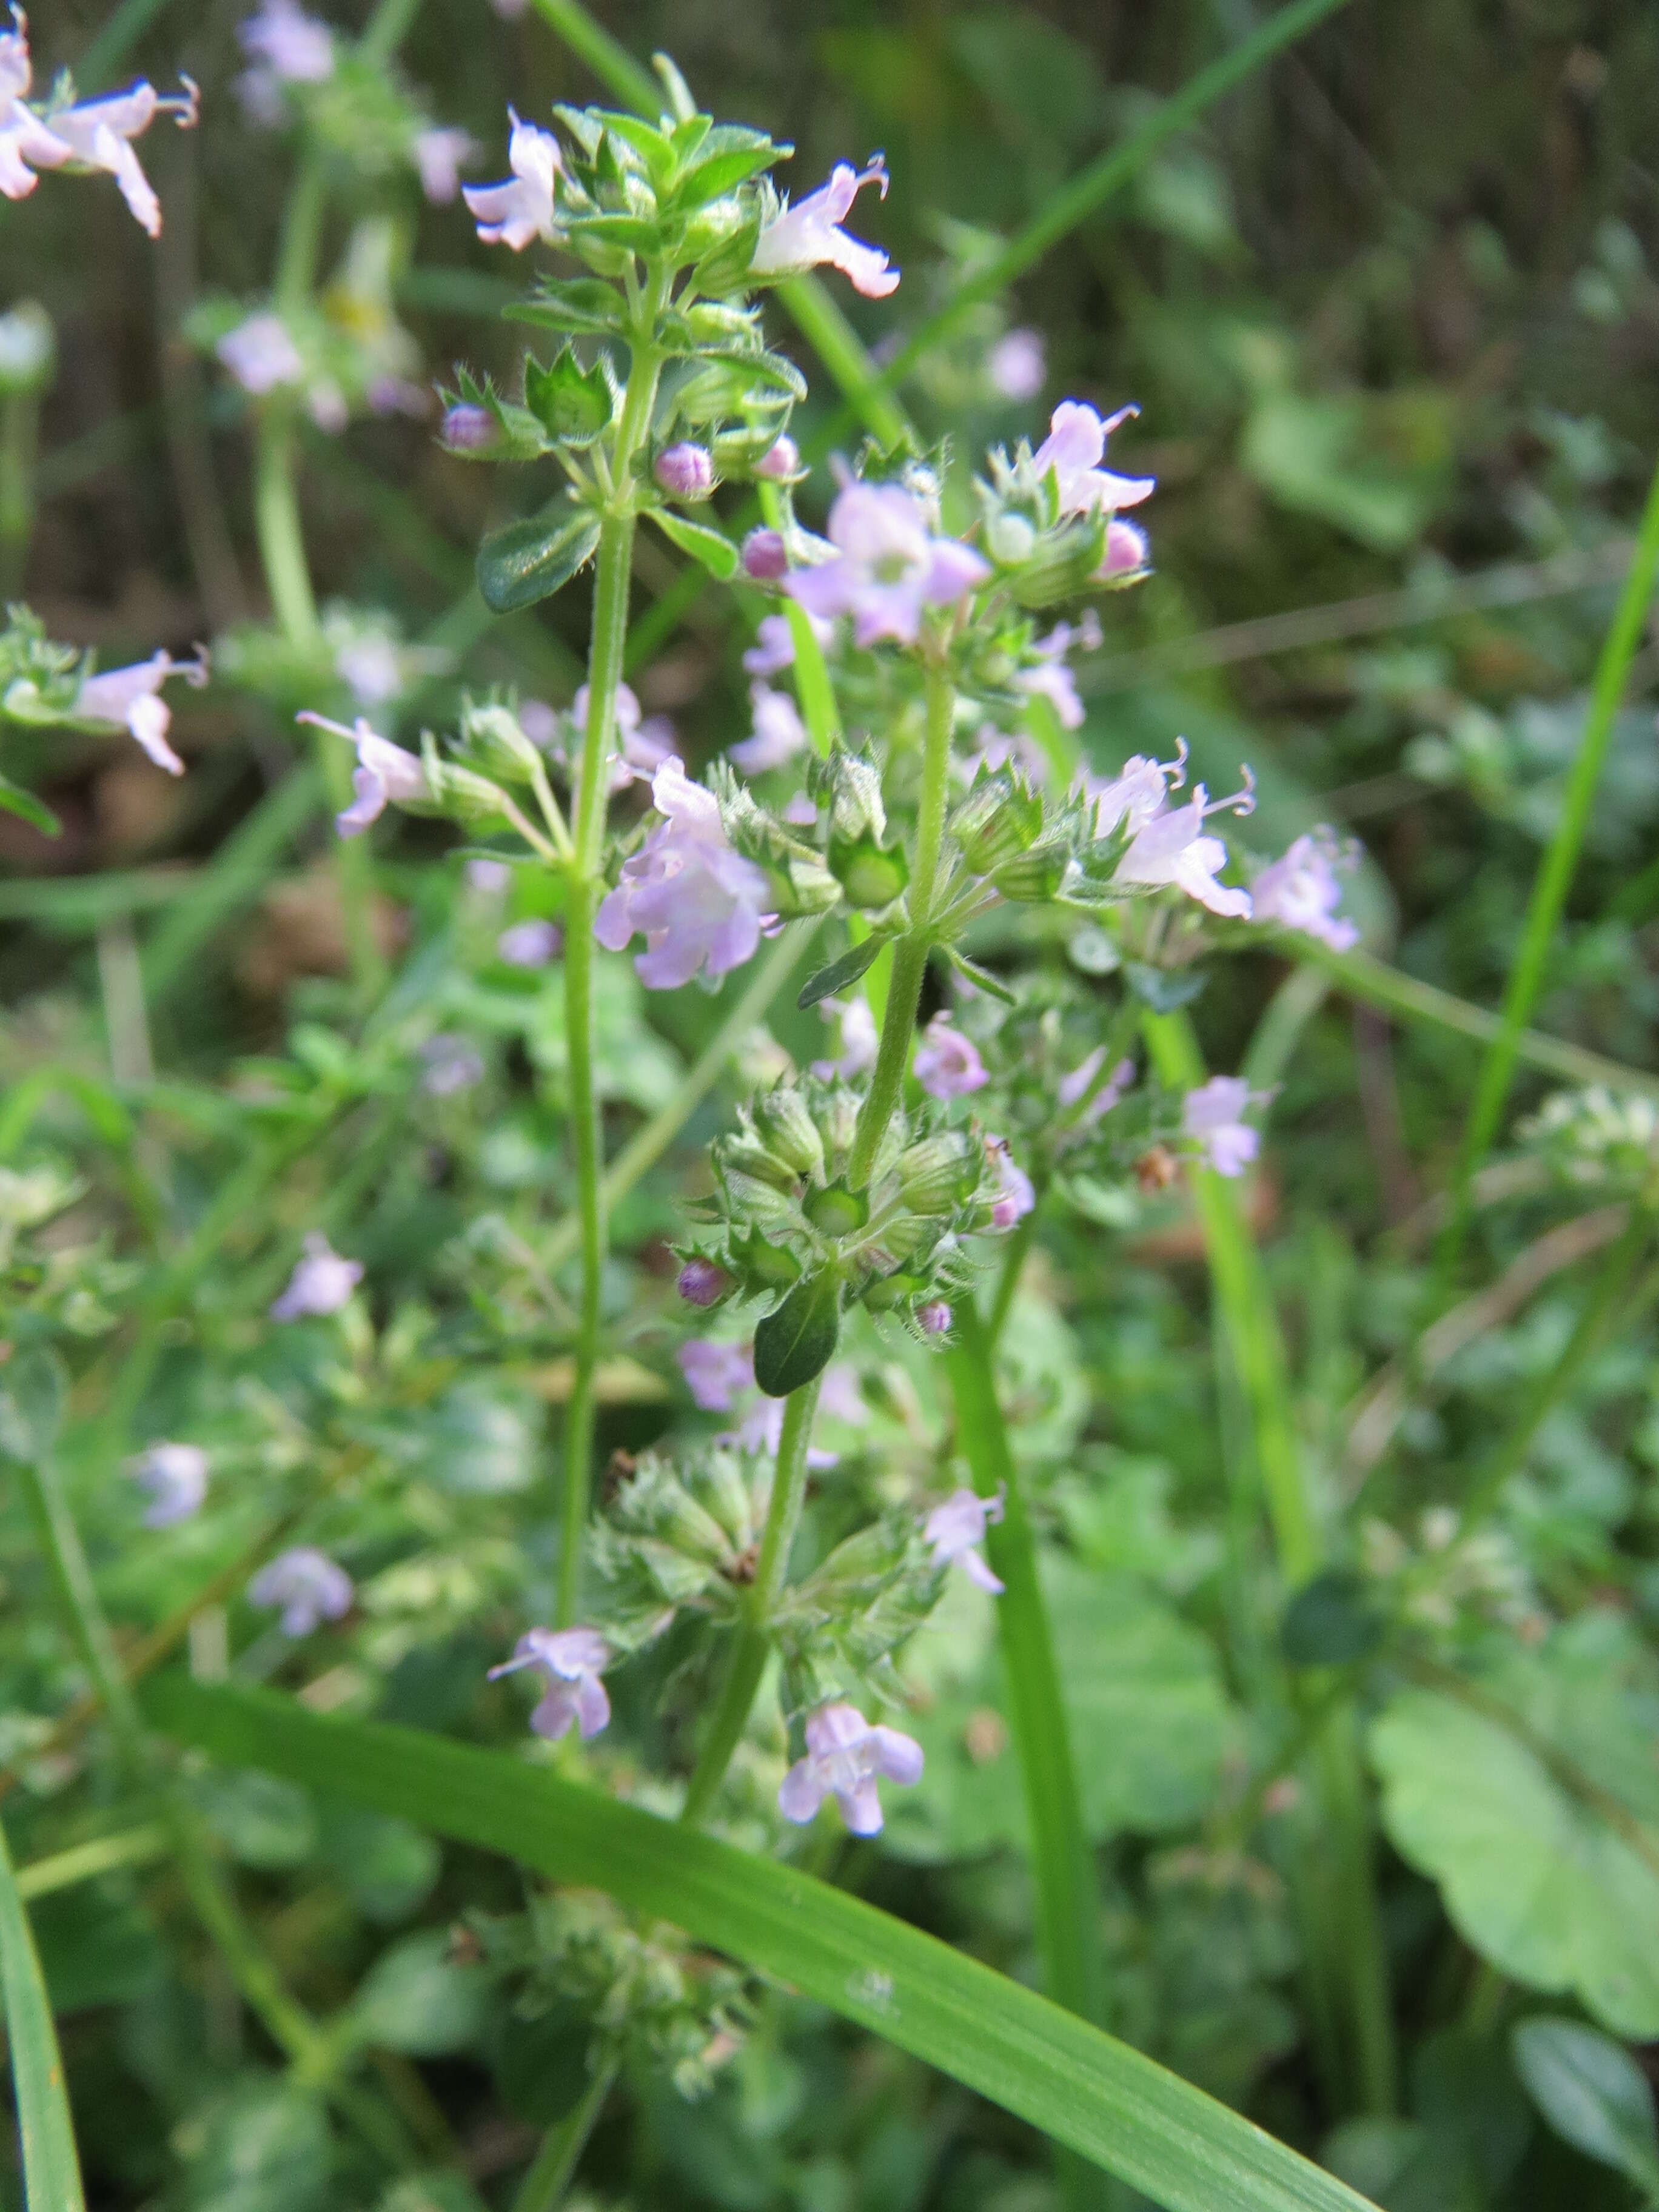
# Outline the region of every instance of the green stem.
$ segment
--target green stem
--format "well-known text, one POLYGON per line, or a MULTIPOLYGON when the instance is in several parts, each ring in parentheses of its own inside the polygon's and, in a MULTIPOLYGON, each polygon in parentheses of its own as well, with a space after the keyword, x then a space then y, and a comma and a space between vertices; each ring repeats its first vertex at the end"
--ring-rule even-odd
POLYGON ((84 2212, 84 2199, 62 2057, 57 2039, 52 2005, 3 1831, 0 1826, 0 2017, 4 2022, 13 2076, 24 2189, 32 2212, 84 2212))
POLYGON ((1498 1131, 1518 1059, 1518 1039, 1537 1003, 1553 940, 1565 910, 1627 678, 1652 601, 1659 556, 1659 468, 1655 468, 1626 580, 1596 665, 1583 732, 1569 775, 1556 827, 1534 884, 1522 939, 1504 992, 1500 1030, 1482 1066, 1455 1172, 1453 1211, 1437 1254, 1436 1275, 1443 1292, 1455 1272, 1471 1216, 1473 1180, 1498 1131))
POLYGON ((686 1824, 699 1824, 715 1794, 746 1724, 770 1650, 769 1623, 782 1589, 805 1501, 808 1446, 822 1379, 817 1377, 786 1398, 772 1489, 744 1626, 738 1631, 720 1697, 691 1776, 681 1818, 686 1824))
POLYGON ((33 471, 36 455, 39 400, 37 392, 32 389, 14 392, 0 401, 0 599, 21 593, 34 515, 33 471))
MULTIPOLYGON (((1291 1592, 1309 1581, 1324 1562, 1325 1538, 1296 1435, 1286 1358, 1274 1307, 1237 1189, 1232 1182, 1205 1169, 1192 1178, 1219 1314, 1251 1416, 1256 1460, 1281 1580, 1291 1592)), ((1396 2104, 1396 2066, 1388 1972, 1372 1865, 1369 1816, 1351 1702, 1332 1713, 1314 1756, 1330 1836, 1318 1862, 1305 1870, 1304 1915, 1336 1948, 1313 1966, 1331 1981, 1349 2014, 1355 2093, 1363 2111, 1388 2114, 1396 2104)), ((1153 1066, 1164 1085, 1184 1091, 1202 1084, 1206 1072, 1190 1022, 1183 1013, 1146 1016, 1143 1026, 1153 1066)))
POLYGON ((1019 1279, 1035 1238, 1038 1206, 1033 1206, 1008 1235, 989 1314, 984 1325, 984 1334, 992 1352, 999 1341, 1018 1289, 1019 1279))
POLYGON ((548 2130, 538 2154, 526 2172, 514 2199, 511 2212, 555 2212, 568 2190, 586 2143, 619 2070, 614 2058, 604 2060, 572 2110, 548 2130))
MULTIPOLYGON (((580 1283, 573 1386, 564 1429, 558 1620, 562 1626, 574 1620, 580 1604, 583 1549, 592 1483, 595 1380, 599 1351, 607 1223, 602 1190, 602 1128, 594 1073, 596 1047, 593 922, 603 886, 601 871, 611 748, 626 641, 635 516, 629 478, 635 451, 650 421, 660 368, 659 356, 641 343, 634 353, 611 462, 619 502, 603 524, 599 548, 588 670, 587 711, 572 828, 574 854, 568 875, 565 953, 565 1019, 571 1145, 577 1189, 580 1283)), ((653 294, 644 312, 653 319, 660 303, 653 294)))
POLYGON ((260 420, 256 451, 254 504, 256 533, 267 587, 276 622, 289 643, 302 647, 315 643, 319 632, 317 611, 305 551, 294 475, 295 428, 280 402, 268 405, 260 420))
POLYGON ((902 1091, 922 983, 931 946, 928 927, 933 916, 942 843, 955 700, 948 670, 931 662, 927 673, 924 759, 915 850, 908 895, 911 928, 896 944, 875 1066, 856 1127, 848 1170, 850 1186, 857 1189, 867 1184, 878 1146, 902 1091))

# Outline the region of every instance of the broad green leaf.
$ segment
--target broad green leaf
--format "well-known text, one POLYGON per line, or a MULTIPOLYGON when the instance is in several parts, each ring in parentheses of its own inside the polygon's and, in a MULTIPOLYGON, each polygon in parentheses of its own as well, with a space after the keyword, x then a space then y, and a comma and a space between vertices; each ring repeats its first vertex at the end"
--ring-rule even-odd
POLYGON ((477 558, 477 583, 485 603, 497 615, 514 612, 553 595, 586 564, 599 546, 600 524, 588 510, 561 503, 550 517, 528 517, 505 526, 483 539, 477 558))
POLYGON ((719 580, 726 580, 737 573, 739 549, 722 532, 664 508, 655 507, 647 510, 653 523, 682 550, 693 557, 719 580))
POLYGON ((491 1990, 490 1978, 482 1968, 454 1960, 447 1929, 422 1929, 403 1939, 382 1954, 367 1977, 352 2006, 353 2030, 364 2042, 424 2057, 447 2055, 465 2049, 478 2038, 489 2016, 491 1990))
POLYGON ((1518 2075, 1536 2105, 1556 2133, 1589 2156, 1623 2172, 1652 2199, 1659 2200, 1659 2125, 1656 2122, 1652 2087, 1644 2070, 1621 2045, 1586 2024, 1561 2017, 1534 2017, 1520 2022, 1512 2033, 1511 2046, 1518 2075))
POLYGON ((1246 2121, 1129 2048, 963 1954, 794 1868, 756 1856, 560 1778, 542 1765, 409 1730, 317 1715, 271 1692, 206 1687, 177 1674, 151 1681, 144 1695, 152 1722, 173 1738, 239 1764, 258 1764, 456 1838, 503 1853, 560 1882, 593 1887, 783 1983, 931 2064, 1127 2180, 1172 2212, 1364 2212, 1364 2200, 1246 2121))
POLYGON ((84 2201, 62 2062, 41 1969, 3 1835, 0 1828, 0 1986, 11 2066, 28 2212, 82 2212, 84 2201))
POLYGON ((827 1271, 805 1278, 790 1290, 778 1308, 757 1324, 754 1342, 756 1381, 764 1394, 783 1398, 821 1373, 834 1354, 839 1334, 839 1282, 827 1271))
POLYGON ((811 976, 798 994, 797 1006, 804 1011, 857 982, 872 966, 887 940, 872 935, 854 946, 811 976))
POLYGON ((1396 1698, 1371 1729, 1370 1753, 1382 1780, 1384 1825, 1401 1856, 1439 1882, 1448 1913, 1467 1941, 1512 1979, 1548 1992, 1574 1991, 1597 2018, 1618 2033, 1644 2040, 1659 2035, 1659 1867, 1598 1810, 1571 1795, 1538 1751, 1495 1718, 1438 1691, 1411 1690, 1396 1698))
POLYGON ((331 2153, 327 2120, 320 2097, 313 2091, 256 2075, 245 2080, 214 2104, 205 2116, 205 2140, 200 2156, 192 2161, 184 2200, 190 2212, 323 2212, 331 2200, 331 2153))

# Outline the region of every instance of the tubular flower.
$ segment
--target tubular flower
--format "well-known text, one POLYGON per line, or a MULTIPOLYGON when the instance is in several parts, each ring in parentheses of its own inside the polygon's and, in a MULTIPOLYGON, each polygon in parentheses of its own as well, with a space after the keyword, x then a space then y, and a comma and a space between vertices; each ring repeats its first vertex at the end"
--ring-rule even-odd
POLYGON ((1276 923, 1317 939, 1337 951, 1346 951, 1358 941, 1359 932, 1353 921, 1336 913, 1342 894, 1336 871, 1351 863, 1340 850, 1331 830, 1322 828, 1297 837, 1285 853, 1257 877, 1252 887, 1255 921, 1276 923))
POLYGON ((198 118, 199 97, 192 81, 184 77, 184 94, 163 99, 147 81, 137 82, 125 92, 60 109, 45 119, 25 103, 33 78, 26 15, 13 9, 14 30, 0 35, 0 193, 16 200, 33 191, 39 170, 71 166, 113 176, 133 216, 153 239, 162 228, 160 205, 129 143, 143 132, 159 112, 173 112, 180 129, 193 127, 198 118))
POLYGON ((388 803, 419 802, 430 797, 422 763, 417 757, 380 735, 360 716, 350 728, 307 710, 295 719, 344 737, 356 747, 358 764, 353 774, 354 803, 336 816, 337 832, 343 839, 358 836, 380 817, 388 803))
POLYGON ((785 210, 761 231, 750 267, 756 276, 787 275, 827 263, 842 271, 862 295, 876 299, 890 295, 900 283, 900 271, 890 267, 886 252, 852 237, 839 228, 864 185, 875 183, 884 199, 889 181, 883 158, 877 155, 861 173, 847 163, 837 164, 827 183, 798 204, 785 210))
POLYGON ((1140 410, 1132 404, 1103 420, 1091 405, 1071 400, 1061 402, 1050 416, 1050 434, 1033 457, 1037 473, 1055 472, 1061 514, 1108 513, 1140 503, 1154 491, 1157 480, 1125 477, 1100 467, 1109 434, 1140 410))
POLYGON ((1185 1096, 1182 1106, 1182 1133, 1198 1143, 1207 1165, 1221 1176, 1231 1178, 1239 1176, 1259 1151, 1260 1133, 1242 1119, 1251 1105, 1263 1103, 1267 1094, 1253 1091, 1243 1079, 1216 1076, 1185 1096))
POLYGON ((988 1165, 996 1189, 991 1206, 991 1227, 999 1230, 1011 1230, 1020 1218, 1032 1212, 1036 1202, 1035 1188, 1029 1176, 1015 1163, 1006 1140, 988 1133, 984 1140, 988 1165))
POLYGON ((1104 556, 1094 574, 1094 582, 1114 588, 1143 580, 1149 571, 1150 550, 1147 537, 1136 525, 1115 518, 1108 524, 1104 556))
POLYGON ((887 636, 908 644, 915 641, 925 607, 954 604, 990 575, 990 564, 973 549, 954 539, 932 537, 921 502, 900 486, 854 483, 840 493, 830 514, 828 534, 837 556, 822 565, 796 571, 786 580, 784 589, 811 614, 828 620, 840 615, 854 616, 855 641, 861 647, 887 636))
POLYGON ((282 1322, 332 1315, 346 1304, 364 1273, 363 1265, 333 1253, 324 1233, 313 1231, 305 1237, 303 1255, 294 1269, 288 1286, 269 1309, 270 1317, 282 1322))
POLYGON ((763 921, 768 920, 769 882, 761 870, 733 851, 725 833, 714 795, 686 777, 682 761, 671 757, 653 777, 653 804, 665 818, 623 866, 620 883, 600 904, 594 923, 596 938, 609 950, 622 951, 636 932, 646 936, 647 951, 635 958, 636 970, 649 989, 678 988, 702 970, 713 980, 750 960, 758 946, 763 921))
POLYGON ((295 1640, 312 1632, 323 1620, 337 1620, 344 1615, 352 1602, 353 1585, 346 1572, 320 1551, 310 1547, 295 1547, 283 1553, 261 1570, 249 1586, 248 1595, 253 1605, 281 1609, 279 1625, 283 1634, 295 1640))
POLYGON ((915 1073, 924 1091, 940 1101, 966 1096, 983 1087, 990 1079, 975 1043, 951 1025, 948 1016, 941 1012, 932 1018, 916 1050, 914 1063, 915 1073))
POLYGON ((459 189, 459 169, 480 151, 477 143, 465 129, 452 127, 429 127, 416 135, 412 152, 424 196, 432 204, 447 205, 453 202, 459 189))
POLYGON ((1221 840, 1204 834, 1203 823, 1209 815, 1230 810, 1246 815, 1254 808, 1253 781, 1246 769, 1244 788, 1226 799, 1209 803, 1203 785, 1194 786, 1191 799, 1175 808, 1169 804, 1169 791, 1184 783, 1185 744, 1174 763, 1164 763, 1133 756, 1119 775, 1104 782, 1091 780, 1085 787, 1094 804, 1097 834, 1103 837, 1122 828, 1129 841, 1115 873, 1117 882, 1150 888, 1176 885, 1218 915, 1248 919, 1253 908, 1249 892, 1220 885, 1215 878, 1229 857, 1221 840))
POLYGON ((143 1517, 143 1526, 153 1530, 167 1528, 191 1517, 200 1507, 206 1494, 210 1464, 206 1452, 193 1444, 158 1442, 130 1464, 126 1472, 148 1494, 151 1502, 143 1517))
POLYGON ((702 1411, 724 1413, 732 1411, 738 1398, 755 1388, 752 1350, 746 1345, 714 1340, 691 1339, 680 1346, 677 1358, 694 1402, 702 1411))
POLYGON ((490 1681, 529 1667, 541 1669, 548 1686, 532 1714, 530 1724, 534 1732, 549 1741, 560 1741, 575 1723, 581 1740, 588 1740, 604 1729, 611 1716, 609 1699, 600 1676, 611 1655, 604 1637, 589 1627, 579 1626, 556 1632, 534 1626, 519 1638, 513 1657, 488 1671, 490 1681))
POLYGON ((513 177, 497 185, 463 188, 463 197, 477 223, 477 235, 483 243, 502 243, 516 252, 523 250, 537 237, 552 244, 558 235, 554 207, 555 179, 562 167, 557 142, 551 133, 522 122, 509 107, 512 126, 507 155, 513 177))
POLYGON ((1000 1595, 1006 1586, 992 1571, 978 1547, 983 1544, 987 1525, 1001 1523, 1005 1510, 1005 1492, 1001 1486, 988 1500, 965 1487, 958 1488, 950 1498, 930 1512, 924 1525, 923 1538, 933 1548, 936 1564, 942 1567, 958 1563, 971 1581, 992 1595, 1000 1595))
POLYGON ((161 695, 161 686, 168 677, 178 674, 196 689, 208 681, 209 667, 204 653, 190 663, 178 663, 167 652, 158 652, 150 660, 83 678, 76 701, 76 717, 85 721, 125 727, 153 763, 175 776, 184 772, 184 765, 167 741, 172 712, 161 695))
POLYGON ((805 1722, 806 1755, 792 1767, 778 1792, 778 1807, 786 1820, 800 1826, 814 1820, 826 1796, 835 1796, 849 1832, 861 1837, 879 1833, 884 1820, 877 1789, 878 1777, 903 1785, 913 1785, 921 1776, 924 1760, 921 1747, 910 1737, 884 1725, 871 1725, 855 1708, 845 1704, 828 1704, 816 1710, 805 1722))
POLYGON ((808 733, 792 698, 757 681, 750 686, 754 726, 753 736, 728 748, 731 761, 747 775, 756 775, 784 764, 810 744, 808 733))

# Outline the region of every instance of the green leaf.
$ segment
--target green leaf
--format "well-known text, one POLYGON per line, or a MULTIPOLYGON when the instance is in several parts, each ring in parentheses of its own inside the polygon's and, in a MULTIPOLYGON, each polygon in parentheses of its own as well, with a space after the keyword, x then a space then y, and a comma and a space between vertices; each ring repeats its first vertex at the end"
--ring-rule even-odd
POLYGON ((529 300, 517 302, 503 310, 506 319, 571 333, 597 335, 619 334, 625 324, 625 307, 614 287, 597 276, 560 280, 544 280, 529 300))
POLYGON ((786 392, 796 401, 804 401, 808 389, 801 373, 784 357, 763 349, 752 349, 738 346, 703 345, 697 347, 698 358, 705 362, 721 362, 744 372, 750 376, 786 392))
POLYGON ((364 1980, 351 2008, 354 2033, 366 2043, 419 2057, 441 2057, 464 2050, 476 2041, 489 2019, 491 1978, 480 1966, 459 1962, 451 1956, 452 1945, 448 1929, 422 1929, 399 1941, 380 1956, 364 1980))
POLYGON ((872 966, 888 940, 872 935, 850 948, 810 978, 798 994, 797 1006, 804 1011, 856 983, 872 966))
POLYGON ((951 965, 977 989, 983 992, 1001 1004, 1013 1006, 1018 1003, 1016 993, 998 975, 973 959, 956 946, 945 946, 945 950, 951 965))
POLYGON ((1556 2133, 1587 2155, 1623 2172, 1651 2198, 1659 2199, 1659 2126, 1656 2123, 1652 2088, 1644 2070, 1623 2047, 1589 2026, 1565 2018, 1541 2016, 1521 2021, 1511 2034, 1511 2047, 1517 2073, 1534 2103, 1556 2133))
POLYGON ((0 1828, 0 1990, 10 2057, 27 2199, 31 2212, 83 2212, 84 2200, 62 2061, 44 1979, 4 1838, 0 1828))
POLYGON ((1287 1662, 1297 1668, 1339 1667, 1354 1663, 1376 1647, 1385 1628, 1372 1601, 1372 1585, 1352 1569, 1334 1568, 1323 1571, 1294 1594, 1285 1609, 1280 1629, 1280 1645, 1287 1662))
POLYGON ((737 573, 739 550, 722 532, 692 521, 672 511, 655 507, 647 510, 654 524, 682 550, 695 558, 719 580, 727 580, 737 573))
POLYGON ((1548 1992, 1574 1991, 1595 2016, 1616 2033, 1645 2040, 1659 2034, 1659 1868, 1599 1810, 1569 1792, 1538 1751, 1497 1719, 1437 1691, 1411 1690, 1396 1698, 1372 1727, 1370 1753, 1382 1779, 1384 1825, 1404 1858, 1439 1883, 1449 1916, 1468 1942, 1512 1979, 1548 1992))
POLYGON ((61 824, 57 817, 31 792, 0 775, 0 810, 26 820, 44 835, 54 837, 61 834, 61 824))
POLYGON ((477 577, 481 595, 493 612, 504 615, 520 611, 554 594, 585 565, 598 548, 601 526, 590 511, 562 502, 550 517, 529 517, 505 526, 484 538, 477 557, 477 577))
POLYGON ((672 178, 678 163, 678 151, 665 133, 639 118, 618 111, 599 110, 594 112, 603 125, 636 154, 645 164, 653 185, 659 191, 665 181, 672 178))
POLYGON ((833 1356, 839 1336, 840 1284, 835 1276, 825 1271, 803 1279, 790 1290, 779 1307, 757 1324, 754 1342, 756 1380, 762 1391, 775 1397, 784 1398, 820 1373, 833 1356))
POLYGON ((243 2081, 214 2104, 206 2118, 205 2139, 200 2155, 191 2164, 185 2203, 191 2212, 322 2212, 331 2199, 331 2156, 326 2114, 317 2092, 257 2075, 243 2081))
POLYGON ((639 1810, 522 1760, 407 1729, 317 1715, 272 1692, 202 1686, 177 1673, 148 1683, 143 1698, 153 1723, 174 1739, 239 1764, 258 1764, 477 1846, 501 1852, 559 1882, 593 1887, 783 1983, 933 2066, 1124 2179, 1172 2212, 1366 2212, 1365 2201, 1268 2136, 1146 2057, 949 1945, 801 1872, 639 1810))
POLYGON ((684 172, 673 195, 672 204, 677 210, 684 210, 704 205, 775 163, 786 150, 764 137, 734 126, 721 126, 709 132, 696 159, 684 172))

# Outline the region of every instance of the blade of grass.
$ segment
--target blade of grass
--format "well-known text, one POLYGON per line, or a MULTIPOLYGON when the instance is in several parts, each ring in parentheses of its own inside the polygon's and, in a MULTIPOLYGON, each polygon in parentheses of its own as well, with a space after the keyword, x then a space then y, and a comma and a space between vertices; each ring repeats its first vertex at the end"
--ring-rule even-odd
POLYGON ((171 1842, 164 1828, 153 1824, 126 1830, 77 1845, 18 1868, 15 1877, 18 1893, 23 1899, 49 1894, 123 1867, 146 1863, 167 1855, 171 1842))
POLYGON ((444 1835, 503 1854, 559 1881, 599 1888, 809 1996, 844 2018, 921 2058, 1139 2188, 1172 2212, 1363 2212, 1364 2199, 1224 2106, 1124 2045, 939 1941, 800 1872, 641 1811, 524 1760, 404 1729, 315 1715, 274 1692, 204 1686, 175 1674, 151 1686, 145 1704, 155 1725, 174 1740, 228 1760, 325 1788, 444 1835))
POLYGON ((1472 1181, 1496 1135, 1519 1058, 1518 1042, 1541 992, 1550 948, 1565 908, 1626 680, 1653 599, 1659 555, 1659 471, 1655 469, 1626 582, 1597 662, 1583 731, 1566 783, 1557 825, 1534 880, 1522 938, 1504 994, 1499 1031, 1480 1070, 1455 1171, 1453 1210, 1436 1256, 1436 1278, 1443 1293, 1455 1274, 1470 1222, 1472 1181))
POLYGON ((84 2212, 84 2198, 63 2066, 49 1997, 3 1830, 0 1825, 0 1984, 15 2092, 27 2212, 84 2212))
MULTIPOLYGON (((980 1496, 1004 1498, 1003 1520, 986 1528, 985 1553, 1005 1588, 996 1601, 1000 1643, 1007 1678, 1010 1717, 1026 1805, 1039 1950, 1047 1993, 1058 2005, 1099 2026, 1106 2020, 1101 1905, 1097 1873, 1082 1819, 1067 1714, 1030 1525, 995 1386, 993 1341, 970 1294, 958 1299, 946 1364, 956 1408, 957 1439, 980 1496)), ((1074 2160, 1062 2166, 1061 2183, 1067 2203, 1080 2207, 1097 2200, 1097 2180, 1074 2160)))
MULTIPOLYGON (((1250 1414, 1256 1462, 1281 1579, 1289 1592, 1307 1583, 1322 1565, 1326 1543, 1295 1431, 1287 1360, 1274 1307, 1237 1184, 1210 1170, 1199 1170, 1192 1179, 1218 1309, 1250 1414)), ((1351 1704, 1334 1711, 1315 1753, 1328 1832, 1316 1863, 1308 1869, 1310 1901, 1334 1953, 1322 1962, 1352 2023, 1354 2093, 1367 2112, 1387 2114, 1396 2101, 1396 2069, 1387 1967, 1371 1864, 1370 1827, 1351 1704)), ((1203 1083, 1207 1070, 1186 1014, 1146 1015, 1142 1027, 1160 1081, 1183 1092, 1203 1083)))

